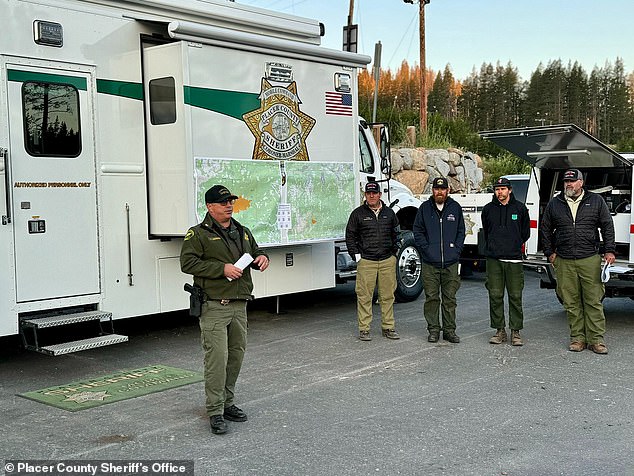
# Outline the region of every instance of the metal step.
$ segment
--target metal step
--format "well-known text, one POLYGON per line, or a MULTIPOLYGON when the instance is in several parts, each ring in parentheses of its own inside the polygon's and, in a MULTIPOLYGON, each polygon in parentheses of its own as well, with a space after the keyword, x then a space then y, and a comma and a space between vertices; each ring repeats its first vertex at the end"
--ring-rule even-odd
POLYGON ((56 315, 47 317, 22 319, 21 322, 22 326, 39 329, 52 327, 83 322, 97 320, 103 320, 110 319, 112 315, 110 312, 102 311, 87 311, 77 313, 56 315))
POLYGON ((55 356, 75 352, 81 351, 104 346, 120 343, 128 341, 128 336, 126 336, 115 334, 107 334, 107 335, 91 338, 52 345, 40 347, 39 349, 32 349, 45 354, 55 356))

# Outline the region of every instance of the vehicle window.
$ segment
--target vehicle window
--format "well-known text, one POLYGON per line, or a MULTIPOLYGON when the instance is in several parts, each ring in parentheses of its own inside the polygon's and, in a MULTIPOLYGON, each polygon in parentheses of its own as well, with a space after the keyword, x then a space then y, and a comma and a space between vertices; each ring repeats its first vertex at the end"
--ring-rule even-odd
POLYGON ((360 171, 364 173, 374 173, 374 164, 371 152, 369 146, 363 133, 361 128, 359 128, 359 138, 360 164, 360 171))
POLYGON ((176 120, 175 82, 174 78, 166 77, 152 80, 149 83, 150 117, 152 125, 157 125, 174 123, 176 120))
POLYGON ((514 180, 511 182, 512 184, 513 193, 516 199, 525 204, 528 190, 529 180, 527 179, 523 179, 521 180, 514 180))
POLYGON ((22 86, 22 94, 24 125, 25 145, 26 151, 33 156, 68 157, 77 157, 81 151, 81 142, 79 108, 79 95, 77 90, 73 85, 38 82, 25 82, 22 86))

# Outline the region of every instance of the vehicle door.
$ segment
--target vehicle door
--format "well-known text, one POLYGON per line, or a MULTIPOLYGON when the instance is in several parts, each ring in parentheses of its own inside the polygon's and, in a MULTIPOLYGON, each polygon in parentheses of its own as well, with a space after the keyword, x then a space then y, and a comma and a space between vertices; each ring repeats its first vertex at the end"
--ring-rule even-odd
POLYGON ((5 159, 10 179, 9 216, 13 228, 16 289, 16 302, 24 302, 91 294, 100 292, 98 241, 97 204, 92 99, 93 72, 85 67, 64 66, 59 68, 52 64, 41 67, 13 60, 5 64, 9 133, 8 161, 5 159))

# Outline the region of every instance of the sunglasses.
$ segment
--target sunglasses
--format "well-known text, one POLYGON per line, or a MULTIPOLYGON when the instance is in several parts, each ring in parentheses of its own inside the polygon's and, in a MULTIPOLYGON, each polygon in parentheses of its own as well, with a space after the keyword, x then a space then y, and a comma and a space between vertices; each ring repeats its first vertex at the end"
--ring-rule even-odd
POLYGON ((222 206, 226 206, 230 204, 230 205, 234 205, 236 200, 234 199, 230 199, 228 200, 227 200, 216 202, 215 203, 222 206))

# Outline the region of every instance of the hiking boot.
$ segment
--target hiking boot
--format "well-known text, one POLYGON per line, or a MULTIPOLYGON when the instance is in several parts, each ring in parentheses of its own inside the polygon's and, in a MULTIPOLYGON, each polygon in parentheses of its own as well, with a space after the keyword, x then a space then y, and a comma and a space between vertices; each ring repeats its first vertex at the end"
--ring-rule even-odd
POLYGON ((601 343, 596 343, 598 344, 591 344, 587 347, 594 352, 594 353, 603 355, 608 354, 608 350, 605 344, 601 343))
POLYGON ((226 433, 228 428, 226 423, 222 415, 215 415, 210 417, 210 421, 211 429, 212 433, 217 434, 222 434, 226 433))
POLYGON ((242 422, 247 421, 247 414, 235 405, 231 405, 231 406, 224 408, 224 418, 230 421, 238 422, 242 422))
POLYGON ((383 329, 382 331, 382 335, 387 338, 389 339, 396 340, 400 339, 400 337, 397 332, 393 329, 383 329))
POLYGON ((370 341, 372 340, 370 336, 370 334, 368 330, 360 330, 359 333, 359 340, 364 341, 370 341))
POLYGON ((507 334, 504 328, 500 329, 497 329, 497 331, 495 335, 490 338, 489 343, 494 344, 500 344, 507 341, 507 334))
POLYGON ((429 333, 428 338, 428 342, 435 343, 439 341, 439 332, 433 332, 433 331, 429 333))
POLYGON ((576 342, 572 342, 569 346, 569 351, 574 352, 580 352, 584 350, 586 346, 587 345, 583 342, 575 341, 576 342))
POLYGON ((523 346, 523 342, 520 335, 520 331, 518 330, 512 330, 511 333, 511 342, 513 346, 523 346))
POLYGON ((451 343, 459 343, 460 339, 454 331, 450 331, 446 332, 443 332, 443 339, 450 342, 451 343))

